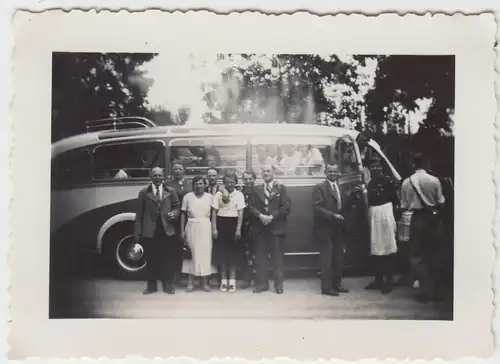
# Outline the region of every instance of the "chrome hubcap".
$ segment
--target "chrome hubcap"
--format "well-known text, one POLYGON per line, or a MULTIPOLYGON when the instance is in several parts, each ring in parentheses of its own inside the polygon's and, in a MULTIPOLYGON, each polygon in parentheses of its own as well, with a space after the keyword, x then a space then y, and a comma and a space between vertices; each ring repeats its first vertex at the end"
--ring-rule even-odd
POLYGON ((143 247, 139 244, 133 244, 129 246, 127 252, 127 258, 130 260, 136 261, 143 257, 144 253, 143 247))
POLYGON ((135 235, 127 235, 121 239, 118 243, 116 247, 116 252, 115 256, 118 263, 121 268, 129 272, 136 272, 142 270, 146 266, 146 262, 144 258, 144 250, 143 246, 135 241, 135 235))

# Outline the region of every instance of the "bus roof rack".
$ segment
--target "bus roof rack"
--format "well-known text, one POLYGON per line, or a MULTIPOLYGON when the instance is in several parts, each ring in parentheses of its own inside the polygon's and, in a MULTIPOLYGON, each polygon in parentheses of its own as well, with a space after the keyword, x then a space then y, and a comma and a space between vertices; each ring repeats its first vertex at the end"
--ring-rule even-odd
POLYGON ((108 118, 95 120, 85 121, 85 127, 87 133, 91 132, 100 131, 114 131, 131 129, 148 128, 152 128, 157 126, 154 122, 146 118, 142 117, 135 117, 132 116, 128 117, 124 117, 108 118))

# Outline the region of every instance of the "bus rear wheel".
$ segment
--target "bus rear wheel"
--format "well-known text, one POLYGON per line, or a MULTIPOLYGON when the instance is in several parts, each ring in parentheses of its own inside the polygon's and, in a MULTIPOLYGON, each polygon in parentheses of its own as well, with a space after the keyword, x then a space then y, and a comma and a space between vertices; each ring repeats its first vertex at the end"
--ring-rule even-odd
POLYGON ((110 272, 114 278, 121 279, 136 280, 140 280, 144 278, 144 273, 147 263, 144 257, 144 248, 140 243, 136 241, 135 237, 130 228, 118 228, 110 232, 108 240, 106 252, 106 264, 110 267, 110 272))

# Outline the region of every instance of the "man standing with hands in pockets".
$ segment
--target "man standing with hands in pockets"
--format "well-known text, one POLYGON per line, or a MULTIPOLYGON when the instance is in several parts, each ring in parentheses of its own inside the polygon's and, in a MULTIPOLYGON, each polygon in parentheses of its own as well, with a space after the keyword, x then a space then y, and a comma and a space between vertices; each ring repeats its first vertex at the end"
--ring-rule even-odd
POLYGON ((342 198, 337 181, 340 174, 338 166, 334 165, 327 165, 325 169, 326 180, 316 185, 313 191, 314 231, 317 240, 320 245, 321 277, 321 290, 322 294, 332 296, 337 296, 341 293, 345 293, 349 291, 341 286, 341 281, 344 262, 344 244, 345 220, 342 214, 343 206, 342 198))
POLYGON ((144 253, 147 264, 146 268, 147 274, 147 286, 142 294, 150 294, 157 291, 157 281, 161 280, 164 293, 174 294, 175 290, 173 282, 176 265, 175 258, 179 255, 177 251, 178 247, 175 240, 175 222, 178 218, 180 213, 180 202, 176 191, 164 183, 164 171, 157 166, 151 169, 151 184, 140 191, 138 197, 138 208, 135 220, 135 232, 136 238, 144 247, 144 253))
POLYGON ((283 256, 283 246, 285 241, 286 225, 286 219, 290 211, 291 206, 291 202, 285 186, 274 180, 274 168, 270 165, 265 165, 262 169, 262 176, 264 181, 264 185, 255 187, 253 191, 253 197, 250 201, 249 209, 251 213, 255 218, 255 222, 252 229, 252 235, 254 236, 255 248, 256 282, 254 293, 259 293, 269 290, 268 273, 268 255, 270 252, 273 260, 274 280, 274 289, 277 294, 283 294, 284 267, 283 256))

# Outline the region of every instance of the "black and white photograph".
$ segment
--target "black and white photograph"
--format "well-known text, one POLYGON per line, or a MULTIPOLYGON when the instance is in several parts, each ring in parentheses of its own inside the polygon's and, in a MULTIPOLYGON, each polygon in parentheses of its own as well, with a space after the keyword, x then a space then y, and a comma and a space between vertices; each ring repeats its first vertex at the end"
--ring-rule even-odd
POLYGON ((15 94, 12 105, 14 144, 12 156, 12 242, 9 256, 11 321, 9 336, 10 358, 190 358, 205 360, 221 358, 315 360, 319 358, 429 360, 488 356, 494 344, 492 328, 496 282, 494 274, 495 150, 495 22, 492 15, 403 15, 399 14, 318 16, 307 13, 268 15, 256 13, 167 12, 53 11, 38 13, 22 12, 16 15, 15 94))
POLYGON ((455 56, 451 55, 220 54, 205 57, 157 53, 52 53, 52 125, 50 279, 50 318, 281 318, 453 320, 453 289, 455 56))

